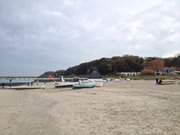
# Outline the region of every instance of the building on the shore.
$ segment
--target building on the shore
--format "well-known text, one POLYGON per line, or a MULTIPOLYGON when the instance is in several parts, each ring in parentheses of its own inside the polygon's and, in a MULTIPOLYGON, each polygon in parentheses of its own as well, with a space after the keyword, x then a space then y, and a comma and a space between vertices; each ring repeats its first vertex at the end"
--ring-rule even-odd
POLYGON ((175 68, 173 67, 167 67, 163 68, 162 72, 161 70, 162 74, 167 75, 175 75, 176 73, 175 72, 175 68))
POLYGON ((119 75, 123 77, 134 76, 140 75, 142 73, 138 72, 121 72, 116 74, 119 75))
POLYGON ((175 73, 178 75, 180 75, 180 67, 176 67, 175 73))
POLYGON ((177 68, 173 67, 166 67, 161 70, 155 72, 156 76, 157 74, 160 75, 180 75, 180 68, 175 67, 177 68))

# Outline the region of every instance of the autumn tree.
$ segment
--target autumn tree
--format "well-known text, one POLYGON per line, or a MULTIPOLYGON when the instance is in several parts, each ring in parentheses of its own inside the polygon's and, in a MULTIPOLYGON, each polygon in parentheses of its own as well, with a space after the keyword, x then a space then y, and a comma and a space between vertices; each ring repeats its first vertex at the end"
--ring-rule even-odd
POLYGON ((165 64, 164 61, 165 60, 160 59, 156 59, 151 61, 148 63, 148 69, 150 69, 154 71, 158 71, 163 69, 165 64))

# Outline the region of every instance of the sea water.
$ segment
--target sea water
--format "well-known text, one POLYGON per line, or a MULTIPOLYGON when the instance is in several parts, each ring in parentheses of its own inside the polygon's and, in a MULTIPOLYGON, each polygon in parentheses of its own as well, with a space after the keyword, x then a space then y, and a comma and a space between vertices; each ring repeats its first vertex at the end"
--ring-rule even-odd
POLYGON ((0 86, 5 85, 18 85, 25 84, 29 84, 34 81, 34 79, 28 78, 24 79, 20 78, 12 78, 14 79, 8 78, 0 78, 0 86))

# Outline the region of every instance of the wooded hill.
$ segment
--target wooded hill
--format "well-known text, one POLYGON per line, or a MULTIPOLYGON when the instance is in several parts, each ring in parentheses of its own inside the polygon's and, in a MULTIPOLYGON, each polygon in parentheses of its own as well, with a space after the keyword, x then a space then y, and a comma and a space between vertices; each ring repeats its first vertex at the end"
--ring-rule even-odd
POLYGON ((123 55, 125 56, 118 56, 110 58, 104 58, 88 62, 75 66, 71 67, 66 70, 61 70, 54 72, 53 76, 58 76, 62 75, 69 76, 74 75, 81 76, 85 76, 91 74, 94 70, 98 71, 101 75, 116 75, 117 73, 124 72, 142 72, 152 73, 155 71, 163 69, 165 67, 169 67, 180 68, 180 55, 176 57, 167 58, 149 57, 145 58, 137 56, 127 55, 123 55))

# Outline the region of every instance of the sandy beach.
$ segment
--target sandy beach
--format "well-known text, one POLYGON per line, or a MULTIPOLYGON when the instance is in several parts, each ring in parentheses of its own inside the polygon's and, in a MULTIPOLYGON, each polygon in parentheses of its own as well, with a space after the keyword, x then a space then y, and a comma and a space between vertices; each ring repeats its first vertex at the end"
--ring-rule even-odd
POLYGON ((166 85, 156 85, 154 81, 117 81, 108 83, 103 87, 89 89, 73 90, 69 88, 59 89, 29 90, 0 90, 0 135, 180 135, 180 84, 166 85))

